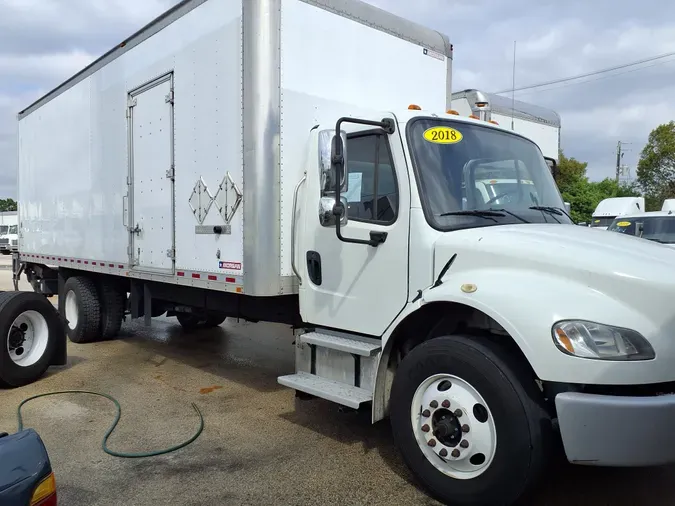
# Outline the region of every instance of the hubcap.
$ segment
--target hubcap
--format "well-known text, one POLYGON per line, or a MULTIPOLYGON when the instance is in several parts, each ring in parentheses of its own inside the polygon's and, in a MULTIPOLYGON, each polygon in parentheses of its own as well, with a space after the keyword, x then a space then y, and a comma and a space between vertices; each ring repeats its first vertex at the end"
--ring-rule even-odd
POLYGON ((68 322, 68 326, 72 331, 77 327, 79 314, 78 310, 77 299, 76 294, 71 290, 66 294, 66 298, 64 306, 65 310, 65 316, 68 322))
POLYGON ((421 383, 414 395, 411 407, 411 420, 416 439, 423 454, 438 470, 455 479, 471 479, 480 475, 491 465, 496 449, 496 429, 493 417, 486 402, 477 390, 467 382, 451 374, 439 374, 430 377, 421 383))
POLYGON ((10 359, 16 364, 22 367, 28 367, 38 362, 45 352, 49 337, 48 327, 45 318, 36 311, 30 310, 22 313, 15 319, 11 326, 6 339, 6 345, 10 359))

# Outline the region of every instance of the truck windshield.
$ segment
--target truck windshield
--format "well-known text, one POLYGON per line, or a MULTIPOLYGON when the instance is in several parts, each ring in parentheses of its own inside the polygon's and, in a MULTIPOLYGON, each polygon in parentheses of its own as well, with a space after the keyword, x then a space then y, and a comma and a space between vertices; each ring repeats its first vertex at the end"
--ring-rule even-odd
POLYGON ((532 142, 520 136, 482 125, 435 118, 417 118, 410 122, 407 133, 414 166, 420 187, 425 214, 432 227, 444 231, 465 228, 528 222, 533 223, 572 223, 563 211, 564 204, 548 167, 538 147, 532 142), (505 210, 501 213, 490 213, 489 217, 477 211, 494 211, 505 210), (550 208, 547 213, 541 208, 550 208))
POLYGON ((9 226, 7 225, 0 225, 0 235, 6 235, 8 232, 9 226))
POLYGON ((17 234, 18 232, 18 226, 16 225, 14 225, 9 227, 9 234, 17 234))
POLYGON ((615 216, 609 216, 607 217, 593 217, 590 226, 593 227, 607 227, 615 220, 615 216))
POLYGON ((612 231, 625 234, 637 236, 649 240, 665 244, 675 244, 675 215, 671 216, 656 216, 650 217, 628 218, 619 217, 608 227, 608 231, 612 231))

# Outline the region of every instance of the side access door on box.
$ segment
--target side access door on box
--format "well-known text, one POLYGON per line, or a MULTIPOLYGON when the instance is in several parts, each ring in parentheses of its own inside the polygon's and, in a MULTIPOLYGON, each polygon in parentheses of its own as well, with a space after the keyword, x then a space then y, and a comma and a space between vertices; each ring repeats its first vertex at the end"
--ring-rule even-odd
POLYGON ((129 154, 128 203, 125 223, 129 231, 129 262, 132 269, 151 272, 173 273, 175 268, 174 138, 173 73, 168 73, 129 92, 127 113, 129 154))

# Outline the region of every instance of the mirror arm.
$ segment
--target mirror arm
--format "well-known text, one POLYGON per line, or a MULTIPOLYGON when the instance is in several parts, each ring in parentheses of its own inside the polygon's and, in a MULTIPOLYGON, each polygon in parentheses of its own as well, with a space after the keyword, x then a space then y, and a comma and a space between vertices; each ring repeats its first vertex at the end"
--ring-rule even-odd
POLYGON ((369 240, 356 239, 344 237, 341 232, 341 219, 343 212, 346 212, 340 199, 340 192, 342 184, 342 177, 344 169, 344 156, 343 152, 342 139, 340 134, 342 123, 351 123, 372 126, 381 128, 384 132, 390 135, 395 132, 395 122, 390 118, 385 118, 381 121, 374 121, 356 118, 342 117, 336 122, 335 150, 331 157, 331 162, 335 168, 335 204, 333 208, 333 213, 336 218, 336 235, 339 240, 346 243, 370 245, 369 246, 376 247, 385 242, 387 236, 387 232, 377 232, 371 231, 369 240))

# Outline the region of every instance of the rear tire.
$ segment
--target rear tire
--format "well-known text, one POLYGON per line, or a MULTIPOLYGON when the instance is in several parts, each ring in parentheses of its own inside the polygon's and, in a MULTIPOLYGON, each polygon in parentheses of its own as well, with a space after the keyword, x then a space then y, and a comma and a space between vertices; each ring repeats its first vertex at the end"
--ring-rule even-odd
POLYGON ((207 316, 204 326, 206 328, 214 328, 220 326, 226 320, 226 316, 214 314, 212 315, 207 316))
POLYGON ((37 381, 46 371, 58 346, 59 340, 65 339, 65 330, 57 311, 44 296, 31 292, 1 292, 0 297, 0 386, 9 387, 18 387, 37 381))
POLYGON ((539 392, 524 367, 490 340, 474 337, 448 336, 432 339, 417 346, 402 360, 394 379, 391 392, 390 416, 394 439, 405 462, 421 484, 438 500, 452 505, 510 505, 528 494, 537 483, 550 454, 551 419, 539 402, 539 392))
POLYGON ((120 290, 116 287, 103 281, 99 286, 100 308, 100 325, 99 334, 101 339, 110 339, 117 336, 119 333, 124 315, 126 303, 126 293, 120 290))
POLYGON ((208 314, 210 315, 191 313, 177 313, 176 316, 183 329, 187 331, 210 328, 214 328, 222 324, 225 320, 226 316, 218 314, 208 314))
POLYGON ((206 320, 206 316, 202 316, 192 313, 178 313, 176 317, 178 321, 184 330, 189 331, 198 329, 203 327, 206 320))
POLYGON ((96 287, 93 281, 86 277, 77 276, 68 278, 63 287, 63 300, 64 316, 68 322, 66 328, 69 339, 75 343, 86 343, 99 340, 101 336, 100 332, 101 324, 101 306, 96 287))

